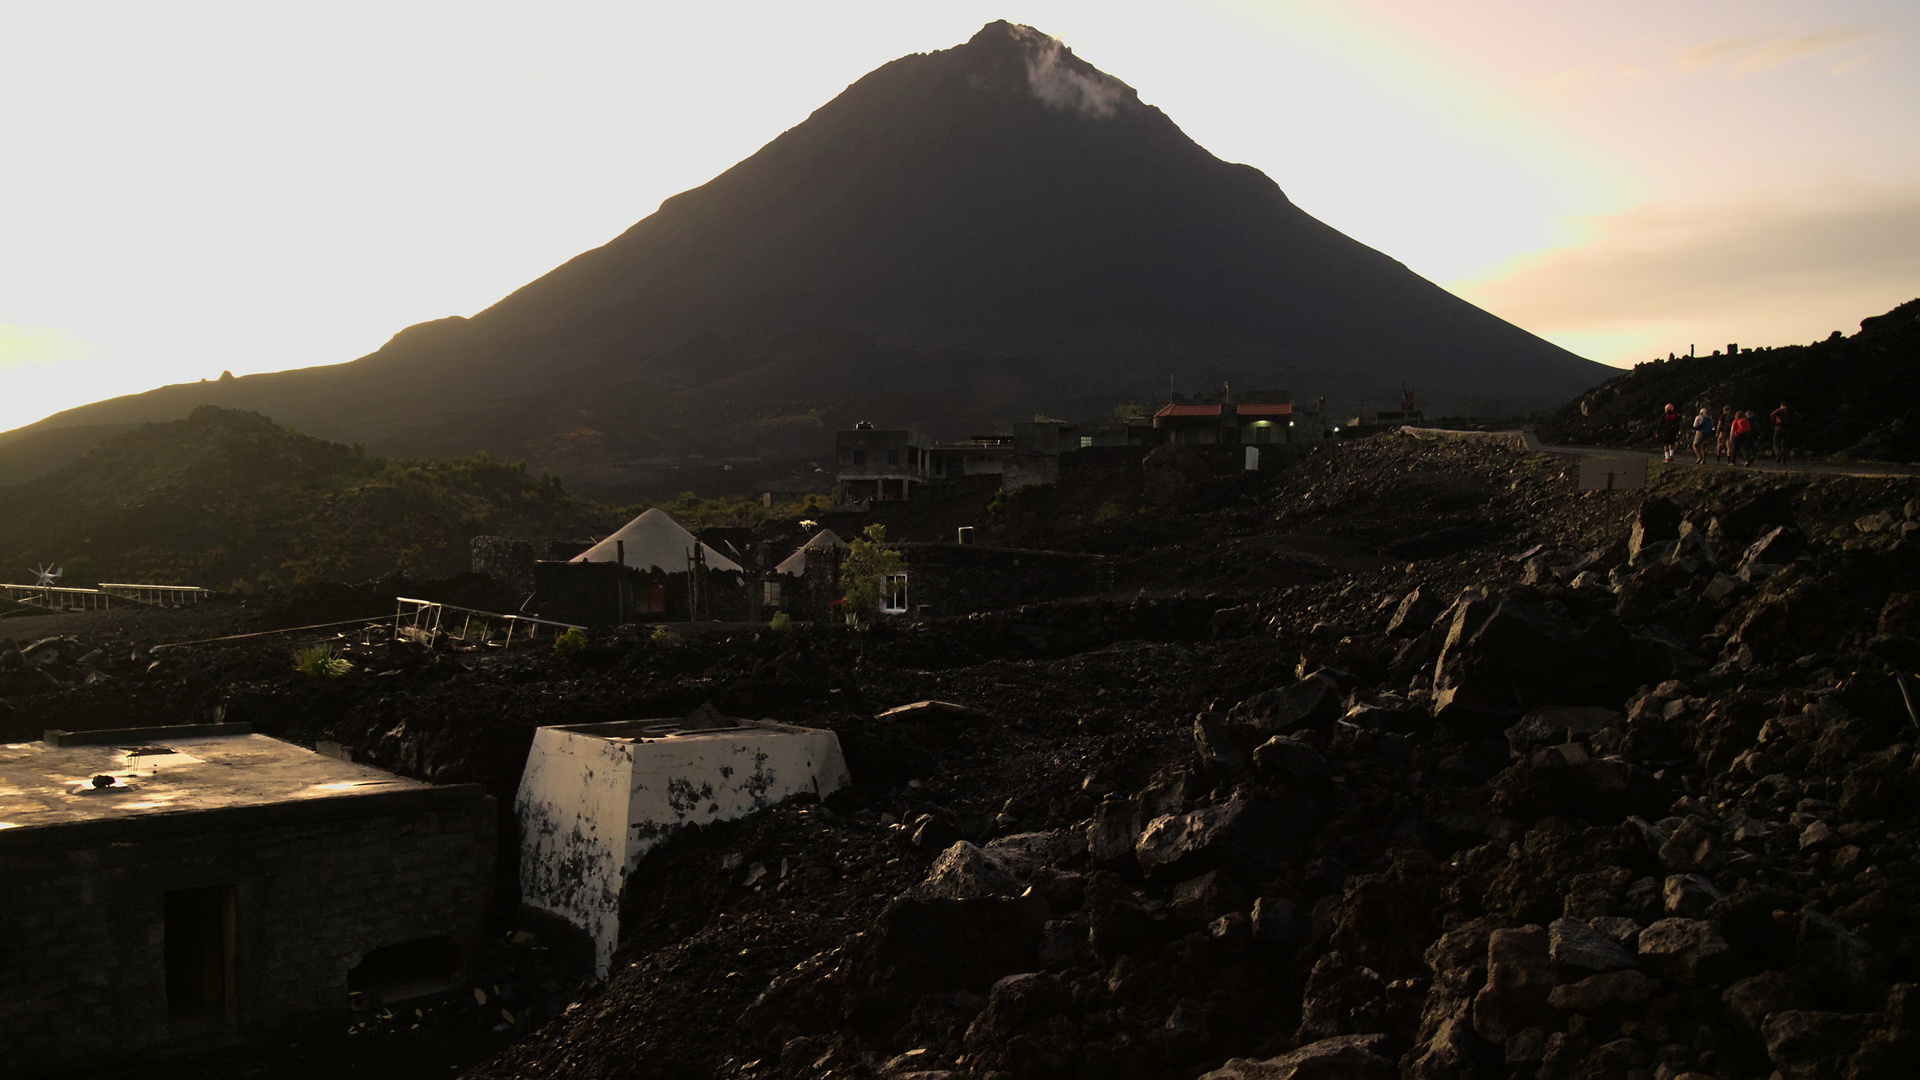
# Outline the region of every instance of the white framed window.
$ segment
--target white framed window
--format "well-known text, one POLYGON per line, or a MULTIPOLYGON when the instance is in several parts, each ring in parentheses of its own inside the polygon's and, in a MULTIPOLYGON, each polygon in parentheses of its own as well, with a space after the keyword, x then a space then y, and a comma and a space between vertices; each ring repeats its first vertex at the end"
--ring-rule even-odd
POLYGON ((763 605, 771 607, 778 607, 782 601, 782 583, 777 581, 763 582, 763 605))
POLYGON ((907 610, 908 599, 907 574, 903 572, 886 575, 882 589, 881 612, 888 614, 904 614, 907 610))

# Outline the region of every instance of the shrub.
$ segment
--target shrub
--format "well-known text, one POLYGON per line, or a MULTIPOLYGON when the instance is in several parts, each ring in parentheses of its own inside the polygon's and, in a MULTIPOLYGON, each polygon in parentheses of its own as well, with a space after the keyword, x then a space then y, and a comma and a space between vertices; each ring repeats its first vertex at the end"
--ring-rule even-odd
POLYGON ((905 571, 905 561, 900 550, 885 547, 885 526, 877 523, 867 526, 861 537, 852 541, 842 565, 841 582, 845 590, 844 608, 852 625, 866 625, 879 615, 887 577, 905 571))
POLYGON ((295 668, 310 679, 331 679, 343 677, 351 671, 351 664, 331 645, 318 645, 298 650, 295 668))
POLYGON ((651 640, 657 643, 665 643, 677 640, 679 635, 666 625, 662 624, 654 627, 650 635, 651 640))
POLYGON ((788 613, 783 611, 774 613, 769 623, 770 629, 776 632, 786 632, 792 627, 792 620, 788 613))
POLYGON ((587 646, 587 636, 580 627, 572 627, 556 637, 553 647, 555 652, 564 655, 577 652, 587 646))

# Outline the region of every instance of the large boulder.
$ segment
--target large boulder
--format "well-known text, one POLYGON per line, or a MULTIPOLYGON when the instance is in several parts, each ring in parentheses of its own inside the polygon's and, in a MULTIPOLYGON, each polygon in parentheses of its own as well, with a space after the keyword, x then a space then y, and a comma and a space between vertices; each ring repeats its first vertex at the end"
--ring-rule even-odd
POLYGON ((1738 560, 1739 566, 1762 565, 1784 565, 1791 562, 1804 551, 1804 540, 1796 529, 1785 527, 1774 527, 1748 546, 1738 560))
POLYGON ((1870 1025, 1866 1017, 1824 1011, 1788 1010, 1769 1015, 1761 1026, 1770 1062, 1784 1080, 1808 1080, 1843 1075, 1845 1059, 1859 1046, 1862 1036, 1870 1025))
POLYGON ((1638 966, 1636 958, 1621 945, 1582 922, 1569 918, 1560 918, 1549 925, 1549 955, 1556 963, 1585 972, 1610 972, 1638 966))
POLYGON ((1615 709, 1599 706, 1574 706, 1537 709, 1523 716, 1520 722, 1507 729, 1505 733, 1510 749, 1517 754, 1530 753, 1535 750, 1578 740, 1582 741, 1611 725, 1624 721, 1625 715, 1615 709))
POLYGON ((1386 630, 1389 636, 1397 638, 1415 638, 1430 628, 1444 609, 1444 605, 1435 595, 1431 587, 1415 588, 1404 597, 1389 621, 1386 630))
POLYGON ((1659 981, 1637 971, 1621 970, 1592 975, 1573 983, 1554 987, 1549 994, 1549 1003, 1555 1010, 1587 1014, 1627 1012, 1644 1005, 1659 991, 1659 981))
POLYGON ((1168 814, 1149 821, 1135 846, 1135 861, 1150 878, 1182 878, 1218 867, 1229 869, 1250 884, 1264 884, 1288 862, 1301 857, 1312 837, 1316 824, 1310 814, 1285 812, 1270 802, 1250 799, 1237 799, 1182 814, 1168 814))
POLYGON ((1436 719, 1470 729, 1498 733, 1528 711, 1549 705, 1598 705, 1620 700, 1635 676, 1632 636, 1611 612, 1598 613, 1580 623, 1526 591, 1501 592, 1465 594, 1451 609, 1447 635, 1434 667, 1433 708, 1436 719))
POLYGON ((1715 981, 1731 971, 1736 960, 1735 954, 1714 925, 1708 921, 1675 917, 1658 920, 1642 930, 1638 940, 1638 955, 1642 962, 1668 978, 1685 985, 1699 985, 1715 981))
POLYGON ((1549 1025, 1554 1019, 1548 996, 1555 984, 1549 953, 1549 933, 1535 924, 1519 928, 1492 931, 1487 940, 1487 981, 1474 998, 1473 1025, 1475 1032, 1491 1042, 1502 1043, 1524 1028, 1549 1025))
POLYGON ((1231 720, 1249 725, 1255 730, 1266 735, 1285 734, 1303 728, 1330 728, 1344 713, 1344 693, 1338 680, 1326 672, 1316 672, 1290 685, 1257 694, 1241 702, 1228 714, 1231 720))
POLYGON ((1110 796, 1097 807, 1091 824, 1087 827, 1086 838, 1089 854, 1096 866, 1111 869, 1122 869, 1133 864, 1135 846, 1145 825, 1143 808, 1137 798, 1120 799, 1110 796))
POLYGON ((913 891, 918 896, 929 899, 968 899, 986 896, 1017 896, 1026 888, 1007 862, 966 841, 958 841, 935 860, 926 877, 913 891))
POLYGON ((1384 1056, 1390 1038, 1383 1034, 1343 1035, 1317 1041, 1283 1055, 1263 1061, 1239 1058, 1231 1059, 1220 1067, 1201 1076, 1199 1080, 1397 1080, 1399 1073, 1393 1061, 1384 1056))
POLYGON ((1201 455, 1188 448, 1176 446, 1161 446, 1148 453, 1142 463, 1145 495, 1155 502, 1170 502, 1212 477, 1213 470, 1201 455))
POLYGON ((1646 498, 1636 513, 1628 538, 1627 553, 1630 562, 1639 563, 1647 549, 1653 545, 1679 539, 1683 515, 1679 506, 1669 499, 1659 496, 1646 498))

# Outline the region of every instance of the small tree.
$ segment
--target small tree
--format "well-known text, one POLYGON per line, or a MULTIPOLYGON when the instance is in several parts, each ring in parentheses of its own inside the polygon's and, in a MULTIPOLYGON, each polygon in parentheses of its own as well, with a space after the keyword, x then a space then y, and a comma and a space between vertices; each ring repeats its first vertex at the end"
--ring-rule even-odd
POLYGON ((899 549, 885 547, 885 526, 877 523, 867 526, 861 537, 853 540, 841 567, 841 580, 848 620, 855 625, 865 625, 878 615, 889 577, 905 571, 905 560, 899 549))

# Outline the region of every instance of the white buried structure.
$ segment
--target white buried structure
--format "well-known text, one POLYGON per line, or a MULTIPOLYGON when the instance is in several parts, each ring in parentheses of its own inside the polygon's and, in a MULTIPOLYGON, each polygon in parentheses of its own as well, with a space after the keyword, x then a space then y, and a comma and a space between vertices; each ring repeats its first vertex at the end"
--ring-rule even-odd
POLYGON ((522 901, 562 917, 591 934, 596 945, 596 972, 604 977, 618 941, 619 899, 625 877, 644 853, 677 826, 735 819, 801 792, 825 796, 851 782, 835 733, 769 722, 714 718, 641 720, 538 728, 514 805, 522 828, 520 874, 522 901))

